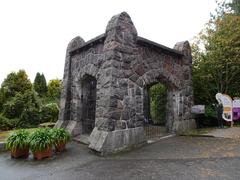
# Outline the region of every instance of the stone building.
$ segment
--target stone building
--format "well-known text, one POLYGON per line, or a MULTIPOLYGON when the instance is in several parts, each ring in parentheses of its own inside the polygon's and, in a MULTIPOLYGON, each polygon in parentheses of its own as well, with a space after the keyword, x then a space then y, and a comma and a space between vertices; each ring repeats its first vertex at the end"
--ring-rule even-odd
POLYGON ((164 46, 138 36, 137 31, 129 15, 125 12, 112 17, 107 26, 105 33, 87 42, 78 36, 71 41, 67 48, 61 97, 59 119, 55 127, 64 127, 74 136, 85 134, 91 134, 89 148, 102 154, 110 153, 126 149, 146 142, 143 126, 149 104, 148 95, 148 89, 153 85, 160 82, 167 87, 167 104, 166 127, 169 132, 178 132, 195 127, 195 122, 191 114, 191 109, 193 102, 192 75, 191 76, 192 64, 191 48, 187 41, 177 43, 173 49, 164 46))

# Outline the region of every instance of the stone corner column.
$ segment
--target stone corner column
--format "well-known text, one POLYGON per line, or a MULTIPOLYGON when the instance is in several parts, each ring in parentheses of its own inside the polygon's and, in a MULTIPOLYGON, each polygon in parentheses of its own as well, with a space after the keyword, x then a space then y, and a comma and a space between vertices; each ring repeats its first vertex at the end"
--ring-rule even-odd
MULTIPOLYGON (((108 154, 124 150, 136 146, 140 145, 146 141, 143 127, 129 128, 127 127, 125 119, 122 118, 123 110, 118 106, 124 106, 123 99, 124 95, 120 94, 125 90, 127 91, 127 86, 119 85, 126 83, 123 74, 123 69, 115 67, 115 64, 121 64, 123 60, 122 58, 131 54, 136 50, 137 32, 135 27, 130 17, 125 11, 119 14, 112 17, 108 24, 106 28, 106 38, 104 44, 103 52, 105 57, 105 61, 102 66, 102 73, 100 76, 99 94, 102 94, 99 98, 99 102, 104 110, 100 113, 96 112, 97 114, 96 121, 96 125, 90 137, 90 143, 89 148, 97 152, 102 155, 108 154)), ((98 106, 96 110, 100 109, 98 106)))
POLYGON ((60 110, 58 120, 55 126, 55 127, 60 128, 65 128, 73 135, 77 134, 76 133, 75 129, 77 128, 77 122, 72 122, 70 117, 71 109, 71 103, 72 97, 71 92, 72 80, 72 76, 71 57, 71 52, 77 49, 83 45, 85 43, 83 39, 79 36, 76 37, 70 41, 67 47, 66 53, 64 70, 64 74, 62 82, 61 96, 60 99, 60 110))
POLYGON ((175 50, 177 50, 183 54, 182 59, 182 78, 183 82, 182 85, 182 89, 180 90, 182 102, 183 115, 181 120, 175 123, 174 125, 177 132, 182 132, 189 129, 193 129, 196 128, 196 123, 191 113, 191 109, 194 103, 193 100, 193 92, 192 73, 192 58, 191 49, 190 45, 188 41, 184 41, 182 42, 178 42, 174 47, 175 50))

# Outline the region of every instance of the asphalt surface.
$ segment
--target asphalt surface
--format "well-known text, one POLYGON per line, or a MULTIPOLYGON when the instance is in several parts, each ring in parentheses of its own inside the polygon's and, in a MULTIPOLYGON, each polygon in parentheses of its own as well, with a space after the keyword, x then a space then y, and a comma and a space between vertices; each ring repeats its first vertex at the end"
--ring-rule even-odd
POLYGON ((8 152, 4 152, 0 153, 0 180, 46 180, 50 179, 57 180, 76 180, 80 179, 87 180, 106 180, 111 179, 118 180, 141 179, 145 180, 152 179, 176 180, 209 179, 222 179, 227 180, 229 179, 240 180, 240 139, 235 139, 200 137, 173 137, 171 138, 162 140, 153 144, 147 145, 132 151, 106 157, 99 157, 89 152, 87 146, 73 142, 69 144, 67 151, 56 155, 52 158, 39 161, 33 160, 31 155, 27 160, 21 159, 11 159, 8 152))
POLYGON ((231 138, 233 139, 240 138, 240 128, 238 127, 234 127, 230 128, 221 128, 215 129, 204 135, 207 135, 216 137, 231 138))

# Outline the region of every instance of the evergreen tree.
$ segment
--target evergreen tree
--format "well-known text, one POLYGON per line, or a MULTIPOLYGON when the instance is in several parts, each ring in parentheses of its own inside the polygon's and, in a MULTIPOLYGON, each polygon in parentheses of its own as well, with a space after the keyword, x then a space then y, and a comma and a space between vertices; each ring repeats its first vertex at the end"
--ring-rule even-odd
POLYGON ((0 93, 0 112, 2 111, 2 107, 4 103, 5 103, 12 98, 18 93, 23 94, 28 90, 30 90, 32 89, 32 85, 30 79, 29 81, 28 76, 24 70, 20 70, 16 73, 17 72, 13 72, 7 75, 7 76, 6 80, 5 78, 1 86, 0 93))
POLYGON ((34 89, 38 94, 41 98, 42 97, 46 96, 47 92, 47 85, 46 80, 44 74, 41 74, 38 72, 35 77, 34 83, 33 86, 34 84, 34 89))
POLYGON ((31 82, 28 78, 28 76, 24 70, 19 70, 16 74, 16 72, 9 73, 7 77, 3 82, 0 91, 0 122, 1 126, 0 127, 6 129, 10 128, 23 127, 28 125, 37 124, 39 123, 39 113, 41 104, 37 95, 35 91, 33 90, 31 82))

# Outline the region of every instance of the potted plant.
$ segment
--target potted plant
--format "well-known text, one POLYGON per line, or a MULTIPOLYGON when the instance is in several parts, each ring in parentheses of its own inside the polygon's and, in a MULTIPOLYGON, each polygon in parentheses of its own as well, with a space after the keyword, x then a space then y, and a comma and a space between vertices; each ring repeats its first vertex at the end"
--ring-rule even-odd
POLYGON ((65 150, 66 144, 70 139, 70 135, 69 132, 64 129, 60 128, 54 128, 50 131, 52 131, 52 135, 53 139, 56 152, 60 152, 65 150))
POLYGON ((33 153, 34 158, 38 160, 48 157, 51 157, 52 155, 52 151, 53 139, 50 131, 49 128, 38 128, 38 129, 34 131, 30 137, 29 143, 30 147, 30 148, 33 153))
POLYGON ((10 135, 7 139, 6 142, 6 149, 10 150, 11 152, 11 157, 15 158, 22 157, 27 158, 29 155, 29 132, 26 130, 23 129, 16 131, 11 134, 10 135))

